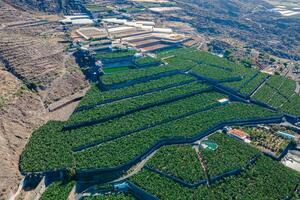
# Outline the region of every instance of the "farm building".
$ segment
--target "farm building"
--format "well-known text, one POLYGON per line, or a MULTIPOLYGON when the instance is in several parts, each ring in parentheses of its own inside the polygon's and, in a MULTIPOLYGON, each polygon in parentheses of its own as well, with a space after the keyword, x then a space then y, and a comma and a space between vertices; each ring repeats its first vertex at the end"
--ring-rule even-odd
POLYGON ((124 25, 136 27, 150 26, 154 27, 155 26, 155 22, 151 21, 129 21, 125 19, 112 18, 108 18, 106 19, 102 19, 102 22, 109 24, 113 24, 124 25))
POLYGON ((112 41, 109 39, 101 39, 103 40, 99 40, 92 42, 91 42, 87 45, 87 49, 89 50, 98 51, 102 50, 106 50, 110 49, 112 45, 112 41))
POLYGON ((221 98, 223 99, 219 99, 218 102, 223 105, 228 104, 230 102, 228 98, 221 98))
POLYGON ((102 23, 103 22, 111 24, 123 24, 128 21, 125 19, 110 18, 105 18, 107 19, 102 19, 102 23))
POLYGON ((177 46, 181 44, 188 39, 183 35, 177 34, 171 33, 173 34, 163 33, 148 33, 150 34, 145 34, 131 37, 127 37, 122 39, 124 41, 130 46, 143 52, 148 52, 160 50, 168 48, 172 48, 177 46))
POLYGON ((152 7, 148 9, 150 10, 150 11, 159 13, 163 13, 177 11, 182 9, 179 7, 152 7))
POLYGON ((236 138, 243 141, 247 143, 250 143, 251 141, 250 136, 245 132, 239 129, 229 129, 227 132, 228 135, 234 138, 236 138))
POLYGON ((121 26, 117 27, 109 28, 108 31, 111 36, 112 37, 116 39, 127 37, 129 37, 139 35, 146 34, 151 32, 151 30, 144 30, 136 27, 128 26, 121 26))
POLYGON ((101 29, 94 27, 87 27, 83 28, 78 28, 80 29, 76 30, 77 34, 81 36, 85 39, 88 40, 92 39, 96 39, 107 38, 108 37, 107 33, 105 29, 101 29))
POLYGON ((78 25, 89 25, 94 24, 94 22, 89 16, 85 15, 76 15, 72 16, 64 16, 64 19, 60 20, 59 22, 63 24, 78 25))
POLYGON ((153 31, 157 33, 171 33, 174 31, 170 28, 153 28, 153 31))

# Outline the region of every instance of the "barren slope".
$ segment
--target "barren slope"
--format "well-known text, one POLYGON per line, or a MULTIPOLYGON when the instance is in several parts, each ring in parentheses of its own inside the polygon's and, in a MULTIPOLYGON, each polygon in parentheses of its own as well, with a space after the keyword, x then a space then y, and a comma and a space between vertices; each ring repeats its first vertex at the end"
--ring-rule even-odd
POLYGON ((273 6, 265 1, 257 0, 212 0, 208 1, 198 0, 175 0, 185 13, 185 14, 191 18, 187 21, 193 24, 199 32, 212 36, 218 36, 236 39, 246 44, 247 46, 259 49, 274 55, 284 58, 298 60, 300 59, 299 46, 299 32, 300 28, 299 18, 291 16, 287 18, 282 16, 278 13, 272 11, 273 6))
MULTIPOLYGON (((47 121, 52 114, 48 110, 48 106, 55 104, 59 101, 64 102, 65 97, 69 102, 71 98, 88 86, 83 75, 71 55, 68 55, 64 52, 65 46, 57 41, 63 40, 63 33, 56 30, 59 25, 54 22, 38 23, 45 18, 49 18, 49 16, 42 16, 40 13, 32 14, 21 11, 1 1, 0 2, 0 103, 0 155, 1 159, 0 172, 0 199, 6 199, 8 194, 14 192, 18 185, 20 177, 18 166, 19 156, 23 149, 33 129, 38 127, 47 121), (34 26, 26 24, 28 22, 34 22, 34 26)), ((68 113, 60 112, 61 115, 68 115, 68 113)), ((67 110, 72 113, 72 108, 67 110)))

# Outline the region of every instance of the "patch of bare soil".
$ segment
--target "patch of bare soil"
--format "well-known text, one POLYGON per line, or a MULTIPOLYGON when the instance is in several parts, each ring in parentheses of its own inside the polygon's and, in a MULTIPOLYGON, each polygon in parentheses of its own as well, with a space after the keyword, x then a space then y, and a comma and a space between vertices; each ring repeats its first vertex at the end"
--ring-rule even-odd
POLYGON ((19 157, 29 138, 33 130, 36 129, 51 119, 62 120, 66 120, 73 111, 78 101, 78 95, 84 95, 88 84, 79 68, 71 55, 67 55, 64 51, 66 45, 58 42, 65 39, 63 37, 64 33, 57 30, 59 24, 50 20, 56 17, 44 16, 50 21, 45 24, 40 22, 43 17, 42 13, 33 14, 17 8, 5 3, 4 1, 0 1, 0 156, 1 160, 0 171, 0 199, 6 199, 17 190, 19 182, 22 178, 20 174, 18 165, 19 157), (49 112, 49 107, 56 104, 59 107, 52 113, 49 112), (27 25, 33 23, 35 26, 27 25))

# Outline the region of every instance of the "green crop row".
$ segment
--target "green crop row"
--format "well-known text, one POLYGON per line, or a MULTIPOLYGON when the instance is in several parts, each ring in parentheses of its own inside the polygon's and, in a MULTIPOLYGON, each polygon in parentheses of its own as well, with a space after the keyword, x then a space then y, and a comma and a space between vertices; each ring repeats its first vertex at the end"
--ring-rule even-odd
POLYGON ((123 66, 119 67, 115 67, 105 68, 103 70, 106 74, 110 73, 114 73, 124 71, 126 71, 132 68, 133 67, 127 66, 123 66))
MULTIPOLYGON (((258 84, 260 83, 254 79, 258 78, 257 77, 252 80, 253 76, 258 72, 254 69, 244 68, 242 65, 241 67, 243 70, 243 67, 245 71, 241 72, 237 71, 233 71, 231 75, 231 77, 239 77, 243 80, 231 82, 225 83, 222 84, 237 91, 239 91, 242 87, 241 93, 248 94, 245 92, 251 92, 248 90, 251 90, 253 86, 254 89, 257 83, 258 84), (248 81, 251 80, 250 82, 248 81), (254 81, 256 82, 253 82, 254 81)), ((260 74, 257 76, 261 76, 261 72, 260 74)))
POLYGON ((158 58, 166 58, 172 56, 180 56, 184 57, 188 56, 191 52, 195 51, 195 49, 189 48, 177 48, 173 49, 170 49, 161 51, 157 54, 158 58))
POLYGON ((152 111, 147 110, 124 117, 98 125, 78 129, 67 132, 59 132, 65 123, 53 122, 49 123, 33 133, 32 138, 26 146, 20 161, 20 167, 22 172, 39 171, 43 171, 56 169, 73 167, 80 168, 99 168, 116 166, 124 163, 132 159, 143 152, 156 142, 163 138, 184 137, 191 137, 202 131, 206 130, 217 123, 229 120, 247 119, 255 117, 266 116, 272 116, 277 114, 254 105, 246 104, 234 103, 207 111, 192 115, 188 117, 163 124, 96 146, 74 154, 71 148, 119 136, 124 132, 155 123, 165 119, 192 111, 198 108, 205 107, 206 103, 210 105, 221 95, 207 93, 208 95, 191 97, 189 100, 183 100, 167 105, 155 107, 152 111), (200 98, 197 102, 196 98, 200 98))
POLYGON ((267 82, 267 84, 268 84, 274 88, 280 90, 278 91, 284 94, 288 94, 286 95, 289 96, 295 92, 296 85, 294 81, 282 76, 274 75, 276 76, 272 76, 267 82))
POLYGON ((288 101, 288 99, 278 93, 274 93, 271 97, 266 103, 274 107, 275 108, 281 107, 284 103, 288 101))
POLYGON ((102 83, 106 85, 110 85, 115 84, 122 82, 130 81, 130 80, 144 77, 170 71, 180 69, 184 69, 187 67, 183 67, 177 66, 179 67, 173 66, 175 67, 165 66, 162 66, 158 67, 152 67, 144 69, 131 70, 129 71, 111 74, 104 75, 100 77, 102 83))
POLYGON ((272 76, 265 84, 254 93, 253 98, 257 100, 261 101, 281 110, 283 112, 298 116, 300 115, 300 110, 299 106, 300 98, 299 94, 295 94, 295 82, 284 77, 278 76, 272 76))
POLYGON ((49 187, 47 187, 45 192, 42 195, 40 199, 43 200, 67 200, 69 195, 69 194, 74 186, 75 183, 73 182, 66 183, 58 182, 54 182, 56 183, 52 183, 49 187))
POLYGON ((272 98, 277 92, 279 96, 280 95, 285 97, 288 98, 294 94, 295 92, 296 83, 295 82, 284 77, 278 76, 271 76, 266 83, 255 93, 254 98, 265 102, 272 98))
POLYGON ((206 149, 201 149, 203 157, 207 162, 208 171, 211 176, 214 176, 230 170, 241 168, 246 165, 249 160, 260 152, 249 145, 244 143, 240 142, 221 133, 217 133, 209 137, 209 140, 214 142, 218 144, 218 148, 214 151, 206 149))
POLYGON ((224 97, 224 96, 218 93, 212 92, 197 95, 168 104, 163 105, 154 107, 149 109, 140 111, 123 117, 94 126, 84 127, 64 133, 66 135, 65 138, 73 147, 76 147, 93 142, 101 140, 104 140, 119 136, 126 132, 147 126, 150 126, 165 120, 171 119, 178 116, 197 110, 206 108, 208 106, 215 104, 217 99, 224 97))
POLYGON ((281 95, 282 95, 288 98, 294 94, 295 92, 296 85, 295 81, 289 79, 281 76, 276 76, 278 75, 270 77, 270 79, 265 83, 275 91, 281 95))
POLYGON ((95 196, 85 197, 84 196, 83 200, 134 200, 136 199, 132 194, 128 193, 111 193, 107 194, 104 194, 95 196))
POLYGON ((177 83, 179 83, 191 80, 195 80, 193 77, 180 74, 176 74, 178 75, 173 75, 168 77, 164 77, 156 80, 153 80, 137 84, 130 86, 124 88, 106 91, 99 91, 99 89, 96 85, 92 85, 91 89, 89 90, 85 96, 81 101, 79 105, 79 109, 82 106, 87 106, 92 105, 103 102, 106 100, 124 96, 141 92, 145 92, 153 89, 168 86, 177 83))
POLYGON ((238 120, 249 119, 259 117, 273 116, 278 114, 251 104, 233 103, 232 104, 196 114, 182 119, 177 120, 129 135, 100 145, 75 154, 77 168, 89 168, 93 167, 100 168, 113 167, 128 162, 145 151, 154 144, 161 139, 178 137, 183 138, 188 138, 196 135, 203 131, 208 129, 218 123, 231 120, 238 120))
MULTIPOLYGON (((174 176, 191 183, 205 178, 203 170, 197 157, 196 151, 192 147, 191 145, 172 145, 163 147, 154 155, 146 165, 153 168, 170 175, 174 176)), ((209 137, 209 140, 214 142, 218 144, 218 149, 214 151, 206 149, 200 149, 201 152, 204 159, 207 163, 208 169, 210 176, 215 176, 228 171, 241 168, 246 165, 249 160, 259 153, 259 151, 244 143, 238 141, 225 135, 226 134, 217 133, 209 137)))
POLYGON ((267 75, 263 73, 259 73, 256 77, 249 82, 244 85, 245 86, 241 88, 240 92, 244 94, 249 94, 264 80, 267 76, 267 75))
MULTIPOLYGON (((129 179, 131 181, 138 186, 162 200, 176 199, 195 199, 204 200, 208 199, 213 200, 228 199, 243 200, 245 199, 250 200, 254 200, 258 199, 263 200, 272 200, 283 199, 287 197, 299 182, 300 178, 300 173, 287 168, 280 163, 274 161, 267 157, 264 156, 259 158, 255 165, 251 167, 244 172, 242 174, 228 177, 216 183, 209 187, 204 185, 194 188, 190 188, 184 187, 177 183, 169 179, 147 170, 144 170, 129 179)), ((233 149, 235 152, 237 149, 233 149)))
POLYGON ((300 98, 299 94, 295 94, 289 98, 289 101, 284 104, 283 105, 280 109, 281 110, 288 113, 296 116, 300 116, 300 98))
POLYGON ((64 139, 64 135, 59 131, 63 128, 64 122, 59 122, 51 121, 34 131, 21 156, 19 165, 22 172, 44 171, 53 170, 72 167, 74 160, 71 149, 70 145, 64 139))
POLYGON ((185 66, 185 69, 190 69, 198 64, 193 61, 189 59, 190 60, 186 60, 179 57, 170 57, 172 58, 168 58, 163 60, 165 64, 165 66, 173 68, 179 68, 185 66))
POLYGON ((92 126, 84 127, 70 131, 64 132, 60 132, 65 122, 49 122, 41 128, 34 132, 22 155, 20 164, 22 171, 41 171, 72 166, 74 162, 72 148, 99 141, 103 141, 111 138, 120 136, 129 131, 139 128, 152 125, 160 122, 195 110, 204 108, 210 105, 215 104, 217 99, 225 97, 225 96, 215 92, 208 92, 184 99, 171 103, 141 111, 110 121, 100 124, 92 126))
POLYGON ((257 72, 257 70, 251 68, 247 68, 243 66, 229 61, 223 58, 218 57, 211 54, 207 52, 202 52, 192 48, 178 48, 180 49, 176 49, 165 52, 161 52, 158 56, 160 58, 164 58, 172 56, 182 60, 185 61, 192 61, 197 64, 201 63, 205 65, 210 69, 214 68, 219 70, 220 72, 221 73, 225 71, 231 72, 233 76, 241 76, 246 75, 250 73, 257 72))
POLYGON ((127 51, 123 50, 125 51, 118 51, 106 53, 97 53, 95 56, 96 59, 109 59, 120 58, 125 57, 132 56, 137 52, 134 50, 125 50, 127 51))
POLYGON ((242 85, 245 81, 244 79, 240 81, 234 81, 223 83, 223 85, 231 88, 234 90, 238 91, 238 90, 242 85))
POLYGON ((199 65, 198 65, 192 68, 193 72, 195 72, 200 75, 214 79, 218 80, 222 80, 234 77, 234 74, 231 73, 233 72, 225 71, 203 64, 199 65))
POLYGON ((202 75, 215 79, 219 80, 234 77, 241 77, 242 79, 241 81, 235 82, 226 83, 227 86, 237 89, 245 83, 256 74, 258 70, 251 68, 247 68, 241 65, 234 63, 230 62, 223 58, 218 57, 206 52, 200 52, 195 49, 189 48, 179 48, 181 49, 176 49, 168 51, 162 52, 157 57, 166 59, 162 59, 168 63, 168 64, 175 65, 179 63, 186 66, 192 67, 193 71, 202 75))
POLYGON ((143 57, 135 59, 135 63, 139 65, 148 65, 148 64, 160 62, 160 59, 155 58, 147 56, 148 57, 143 57))
POLYGON ((226 83, 223 84, 234 89, 238 91, 244 84, 247 89, 247 84, 248 84, 252 82, 246 83, 253 78, 253 77, 257 72, 257 70, 250 68, 246 68, 242 66, 239 66, 239 69, 237 66, 237 69, 233 71, 231 76, 234 77, 239 77, 243 79, 240 81, 238 81, 226 83))
POLYGON ((270 87, 268 85, 264 84, 260 89, 255 92, 252 98, 255 98, 253 99, 257 100, 267 103, 270 99, 274 95, 276 91, 275 91, 270 87))
POLYGON ((150 167, 158 170, 162 172, 176 177, 188 182, 192 183, 205 178, 204 173, 201 166, 196 153, 195 149, 190 145, 173 145, 169 146, 165 146, 159 149, 146 165, 150 167))
POLYGON ((139 96, 118 101, 95 107, 95 108, 74 113, 66 123, 70 125, 82 122, 95 120, 108 117, 113 115, 125 113, 127 111, 132 110, 147 104, 151 104, 156 103, 172 98, 182 95, 188 94, 190 93, 199 91, 208 87, 206 84, 192 83, 185 85, 167 89, 139 96))

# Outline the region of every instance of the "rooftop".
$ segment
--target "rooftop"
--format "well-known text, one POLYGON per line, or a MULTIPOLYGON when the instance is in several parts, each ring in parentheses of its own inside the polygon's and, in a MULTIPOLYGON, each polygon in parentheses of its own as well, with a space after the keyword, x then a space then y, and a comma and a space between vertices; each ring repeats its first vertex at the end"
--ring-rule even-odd
POLYGON ((107 37, 107 34, 105 30, 103 29, 101 29, 93 27, 88 27, 86 28, 81 28, 76 31, 77 33, 86 39, 87 39, 87 40, 91 38, 95 39, 96 38, 100 38, 107 37))
POLYGON ((181 8, 177 7, 152 7, 148 9, 155 12, 166 12, 178 10, 181 10, 181 8))
POLYGON ((245 132, 239 129, 231 129, 230 131, 229 129, 229 133, 238 137, 242 139, 245 139, 250 136, 245 132))

